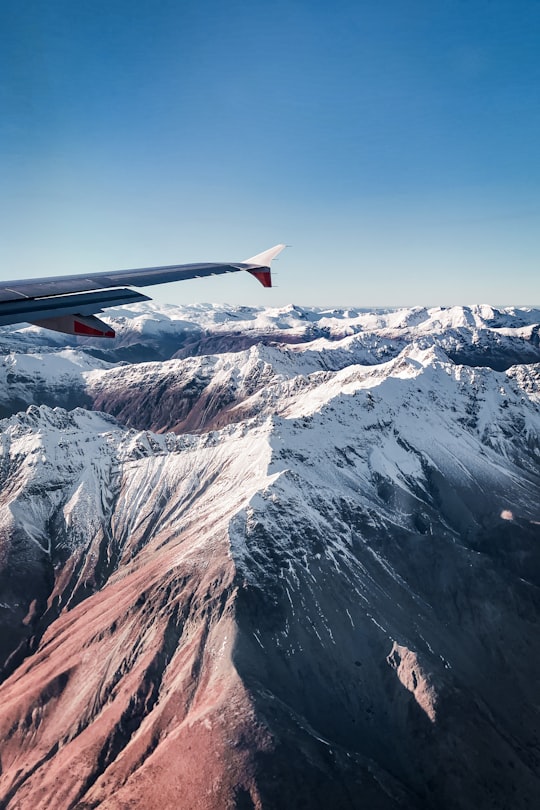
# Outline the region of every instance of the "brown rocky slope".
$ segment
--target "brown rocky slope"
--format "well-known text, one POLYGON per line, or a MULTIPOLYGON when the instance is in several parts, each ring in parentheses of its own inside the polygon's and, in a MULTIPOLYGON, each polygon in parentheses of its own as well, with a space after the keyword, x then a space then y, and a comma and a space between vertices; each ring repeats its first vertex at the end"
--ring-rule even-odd
POLYGON ((2 652, 5 677, 0 690, 0 799, 7 810, 34 808, 310 808, 531 808, 540 788, 537 696, 540 581, 538 490, 540 417, 536 369, 513 369, 506 374, 455 366, 440 352, 411 348, 388 364, 311 374, 293 385, 272 375, 267 387, 253 388, 242 405, 253 417, 194 437, 135 432, 98 413, 33 407, 2 422, 1 519, 2 652))

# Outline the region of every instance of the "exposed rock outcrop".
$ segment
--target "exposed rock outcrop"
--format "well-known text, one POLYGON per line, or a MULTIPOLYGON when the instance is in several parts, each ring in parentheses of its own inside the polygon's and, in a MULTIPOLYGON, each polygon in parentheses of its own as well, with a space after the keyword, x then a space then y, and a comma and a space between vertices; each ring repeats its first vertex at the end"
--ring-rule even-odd
MULTIPOLYGON (((72 369, 83 362, 70 354, 57 372, 85 382, 78 390, 113 405, 114 390, 121 392, 116 418, 89 411, 33 406, 0 422, 0 653, 5 677, 0 689, 0 802, 8 810, 172 809, 277 808, 530 810, 540 789, 537 689, 540 659, 537 649, 540 614, 540 367, 520 365, 505 372, 454 364, 440 346, 420 339, 380 359, 387 336, 378 345, 353 337, 297 348, 256 347, 240 352, 147 365, 72 369), (147 420, 157 433, 125 425, 147 420)), ((400 314, 409 327, 423 323, 425 310, 400 314)))

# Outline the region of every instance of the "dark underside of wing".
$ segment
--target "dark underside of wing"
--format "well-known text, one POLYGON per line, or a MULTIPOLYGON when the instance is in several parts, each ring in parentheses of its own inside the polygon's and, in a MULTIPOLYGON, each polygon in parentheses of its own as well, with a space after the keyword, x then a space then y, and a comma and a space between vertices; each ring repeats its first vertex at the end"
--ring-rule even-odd
POLYGON ((235 264, 205 263, 203 264, 175 265, 104 273, 51 277, 9 281, 0 283, 0 326, 26 322, 63 332, 100 337, 114 337, 114 331, 93 315, 107 308, 150 300, 148 296, 127 288, 120 287, 121 283, 139 286, 147 286, 244 270, 258 275, 261 270, 260 266, 243 263, 235 264))
POLYGON ((7 301, 55 297, 67 294, 115 288, 124 285, 141 287, 197 278, 244 270, 257 269, 257 266, 244 263, 233 264, 217 263, 203 263, 201 264, 173 265, 129 270, 37 278, 0 282, 0 304, 7 301))
POLYGON ((270 267, 271 261, 286 245, 278 245, 241 263, 199 263, 161 266, 117 271, 23 279, 0 282, 0 326, 27 322, 62 332, 100 337, 114 337, 114 331, 94 315, 106 308, 149 300, 147 296, 127 288, 122 285, 141 287, 217 275, 245 270, 254 276, 266 287, 272 286, 270 267))
POLYGON ((53 297, 20 299, 0 302, 0 326, 22 322, 33 322, 69 314, 88 315, 100 312, 105 308, 151 300, 147 297, 131 289, 115 289, 68 295, 58 295, 53 297))

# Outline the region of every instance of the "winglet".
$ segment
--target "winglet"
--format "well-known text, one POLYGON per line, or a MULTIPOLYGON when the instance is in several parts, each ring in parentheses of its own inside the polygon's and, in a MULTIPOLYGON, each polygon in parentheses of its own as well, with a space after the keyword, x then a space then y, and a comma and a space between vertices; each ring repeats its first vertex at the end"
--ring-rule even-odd
POLYGON ((283 244, 279 244, 242 262, 243 265, 250 265, 253 267, 246 267, 247 271, 259 280, 264 287, 272 287, 271 270, 271 261, 287 246, 283 244))

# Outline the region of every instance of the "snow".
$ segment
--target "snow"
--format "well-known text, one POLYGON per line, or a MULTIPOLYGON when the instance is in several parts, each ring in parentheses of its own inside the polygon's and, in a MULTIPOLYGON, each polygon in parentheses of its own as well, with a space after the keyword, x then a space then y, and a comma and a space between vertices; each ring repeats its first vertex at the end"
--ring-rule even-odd
MULTIPOLYGON (((520 361, 534 357, 539 311, 488 307, 416 308, 371 312, 359 309, 176 307, 145 305, 112 313, 121 334, 135 334, 142 343, 187 332, 194 338, 239 333, 273 340, 237 350, 225 340, 213 353, 155 362, 105 363, 83 347, 36 346, 40 331, 19 332, 0 364, 0 405, 8 416, 0 421, 0 566, 17 565, 21 580, 34 565, 34 581, 52 571, 56 582, 48 604, 65 611, 90 593, 107 597, 133 575, 127 610, 154 585, 152 609, 133 610, 132 623, 157 617, 176 600, 166 589, 205 574, 191 602, 182 644, 197 646, 197 622, 231 621, 231 633, 208 640, 207 651, 225 667, 238 643, 249 640, 251 683, 263 672, 266 688, 286 705, 294 690, 278 692, 283 684, 318 685, 314 717, 321 734, 302 721, 313 738, 334 746, 332 723, 318 707, 343 705, 343 728, 356 712, 362 731, 400 718, 409 725, 417 706, 433 724, 458 702, 473 668, 473 701, 477 701, 477 675, 484 666, 484 690, 494 684, 491 708, 500 706, 493 661, 510 662, 504 688, 517 707, 530 704, 530 677, 515 692, 515 666, 530 659, 530 601, 533 588, 525 572, 540 517, 540 364, 520 361), (477 363, 493 343, 517 363, 502 372, 477 363), (44 404, 67 400, 75 390, 88 405, 101 403, 134 428, 102 412, 44 404), (205 418, 188 428, 178 414, 186 404, 205 418), (154 408, 150 417, 137 406, 139 393, 154 408), (177 433, 165 433, 168 418, 177 433)), ((108 627, 102 644, 122 649, 128 638, 108 627)), ((61 615, 66 638, 76 610, 61 615)), ((3 340, 10 342, 16 332, 2 331, 3 340)))
MULTIPOLYGON (((299 331, 315 324, 328 330, 328 336, 294 345, 255 345, 241 351, 139 364, 109 364, 78 349, 63 348, 37 354, 11 352, 2 359, 3 391, 38 391, 61 384, 87 391, 150 391, 156 383, 173 391, 191 381, 207 392, 231 391, 230 425, 195 435, 160 434, 128 429, 104 414, 31 405, 25 412, 0 421, 0 462, 9 472, 10 489, 2 494, 3 525, 15 527, 46 554, 51 552, 48 527, 53 519, 58 524, 58 543, 76 547, 90 543, 102 531, 114 531, 125 547, 149 525, 182 533, 189 522, 211 518, 229 532, 232 557, 248 578, 254 575, 252 537, 261 527, 279 539, 280 513, 298 513, 314 537, 335 537, 339 525, 339 537, 302 562, 284 539, 288 602, 294 614, 299 573, 309 582, 313 562, 350 568, 355 586, 370 579, 351 553, 354 534, 335 506, 338 497, 362 510, 367 531, 389 527, 433 533, 429 508, 432 475, 451 480, 459 492, 474 484, 503 521, 511 514, 534 522, 540 520, 538 508, 529 495, 529 477, 537 475, 540 452, 539 365, 520 365, 503 372, 461 365, 449 359, 444 346, 456 329, 468 329, 471 341, 479 328, 522 333, 540 313, 534 310, 496 310, 491 307, 412 309, 381 312, 306 309, 294 306, 278 309, 160 306, 144 304, 120 311, 124 326, 152 333, 182 322, 194 330, 249 329, 299 331), (392 346, 393 356, 381 360, 380 346, 392 346), (116 511, 114 528, 107 525, 114 502, 116 511), (408 339, 388 338, 403 329, 408 339), (438 329, 444 340, 432 341, 438 329)), ((388 578, 404 588, 385 559, 372 550, 371 556, 388 578)), ((326 632, 323 617, 318 632, 326 632)))

